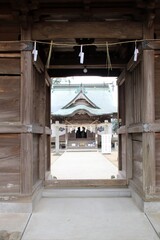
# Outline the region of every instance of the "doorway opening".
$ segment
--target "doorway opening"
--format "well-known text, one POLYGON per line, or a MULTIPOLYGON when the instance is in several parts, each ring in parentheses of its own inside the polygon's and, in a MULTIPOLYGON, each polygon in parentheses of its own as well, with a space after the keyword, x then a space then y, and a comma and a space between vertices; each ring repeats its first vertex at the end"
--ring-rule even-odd
POLYGON ((122 179, 121 175, 118 169, 118 139, 117 130, 118 126, 117 113, 117 93, 116 78, 91 76, 89 77, 79 77, 57 78, 53 78, 52 92, 51 96, 51 120, 52 126, 51 149, 51 173, 50 178, 60 180, 93 180, 122 179))

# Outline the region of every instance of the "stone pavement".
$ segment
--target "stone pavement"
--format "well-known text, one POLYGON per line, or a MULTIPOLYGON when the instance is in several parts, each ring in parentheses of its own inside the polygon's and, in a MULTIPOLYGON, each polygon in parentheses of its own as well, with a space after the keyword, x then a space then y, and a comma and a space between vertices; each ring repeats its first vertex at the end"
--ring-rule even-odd
POLYGON ((99 152, 86 151, 84 152, 65 152, 60 156, 57 159, 57 156, 52 155, 53 163, 52 161, 51 170, 51 174, 58 179, 110 179, 113 175, 117 178, 118 171, 117 167, 113 164, 104 156, 99 152), (56 158, 56 160, 53 159, 56 158))
MULTIPOLYGON (((128 240, 159 240, 158 234, 159 234, 160 219, 157 217, 160 213, 153 213, 145 214, 136 206, 131 197, 125 197, 126 193, 125 191, 123 196, 113 197, 111 196, 105 197, 105 189, 100 190, 92 189, 88 190, 80 189, 78 195, 72 194, 74 190, 66 190, 60 189, 61 193, 59 195, 56 191, 55 197, 46 193, 37 205, 33 213, 29 214, 18 213, 16 214, 0 214, 0 230, 7 230, 8 232, 21 231, 21 238, 8 239, 0 238, 2 240, 79 240, 121 240, 119 239, 128 240), (93 190, 95 198, 90 196, 93 190), (97 198, 96 195, 96 190, 97 192, 97 198)), ((54 194, 54 190, 52 190, 54 194)))

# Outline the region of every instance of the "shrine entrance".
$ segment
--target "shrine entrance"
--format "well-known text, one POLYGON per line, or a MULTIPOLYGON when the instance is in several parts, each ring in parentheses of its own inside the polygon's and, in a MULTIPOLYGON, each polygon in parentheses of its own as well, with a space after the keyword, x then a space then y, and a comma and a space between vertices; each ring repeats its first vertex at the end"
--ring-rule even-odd
POLYGON ((58 180, 94 180, 98 179, 102 180, 111 179, 123 179, 123 177, 118 170, 118 139, 117 130, 118 126, 117 117, 117 91, 116 78, 112 78, 93 76, 92 77, 84 76, 83 77, 57 78, 53 80, 53 84, 51 96, 51 117, 52 121, 51 150, 51 171, 48 177, 58 180))
POLYGON ((160 113, 159 109, 160 103, 159 78, 160 72, 160 42, 159 12, 160 6, 158 1, 136 1, 132 0, 96 1, 55 1, 42 0, 28 1, 2 0, 0 16, 1 20, 0 49, 0 151, 0 193, 1 201, 10 201, 14 199, 18 201, 32 199, 42 187, 71 186, 78 187, 97 187, 130 186, 144 201, 159 200, 160 186, 160 122, 160 113), (119 150, 118 154, 119 164, 119 169, 124 176, 124 180, 112 179, 108 180, 57 182, 53 180, 46 180, 46 175, 50 170, 50 156, 51 116, 50 112, 51 96, 51 78, 58 77, 77 76, 116 76, 118 87, 118 132, 119 150))

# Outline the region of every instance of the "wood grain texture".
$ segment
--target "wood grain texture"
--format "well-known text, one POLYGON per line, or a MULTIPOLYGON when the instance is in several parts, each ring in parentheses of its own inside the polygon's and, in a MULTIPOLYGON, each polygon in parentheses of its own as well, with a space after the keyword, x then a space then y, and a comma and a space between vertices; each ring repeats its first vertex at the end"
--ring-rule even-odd
POLYGON ((0 76, 0 113, 1 111, 0 118, 0 122, 18 122, 20 119, 20 77, 16 76, 0 76))
POLYGON ((21 72, 20 67, 20 58, 0 58, 0 74, 4 74, 9 75, 13 74, 14 75, 20 75, 21 72))
POLYGON ((150 195, 155 193, 156 177, 156 170, 155 151, 155 133, 143 133, 142 139, 143 157, 143 190, 145 194, 146 195, 150 195))
POLYGON ((132 146, 133 150, 132 154, 133 168, 133 180, 138 187, 142 189, 143 174, 142 163, 142 134, 132 134, 136 136, 132 136, 132 146))
POLYGON ((144 50, 143 53, 143 118, 143 122, 147 123, 154 122, 155 120, 155 97, 154 92, 155 88, 154 79, 154 50, 144 50))
POLYGON ((29 133, 31 134, 21 134, 21 171, 20 169, 21 175, 21 194, 30 194, 32 193, 33 181, 33 134, 29 133))
POLYGON ((39 135, 35 134, 33 136, 33 185, 37 184, 36 183, 39 179, 39 135))
POLYGON ((0 192, 17 192, 17 194, 20 190, 20 134, 0 134, 0 192))
POLYGON ((155 136, 155 151, 156 167, 156 188, 157 186, 160 193, 160 133, 156 133, 155 136))
POLYGON ((45 184, 45 188, 80 188, 84 187, 87 188, 106 188, 106 187, 109 188, 120 187, 124 188, 126 186, 127 188, 127 181, 124 179, 118 179, 112 180, 109 179, 105 180, 57 180, 46 180, 44 184, 45 184))
POLYGON ((43 22, 34 24, 32 30, 32 39, 35 40, 39 39, 44 40, 49 39, 51 40, 55 38, 102 38, 115 39, 113 38, 122 39, 141 39, 142 37, 142 24, 137 22, 132 22, 128 21, 128 22, 113 21, 111 25, 110 22, 78 22, 54 23, 56 22, 50 23, 45 23, 43 22))
POLYGON ((159 83, 160 75, 160 55, 156 55, 155 62, 155 117, 156 121, 158 119, 160 119, 160 106, 159 108, 160 104, 160 81, 159 83))

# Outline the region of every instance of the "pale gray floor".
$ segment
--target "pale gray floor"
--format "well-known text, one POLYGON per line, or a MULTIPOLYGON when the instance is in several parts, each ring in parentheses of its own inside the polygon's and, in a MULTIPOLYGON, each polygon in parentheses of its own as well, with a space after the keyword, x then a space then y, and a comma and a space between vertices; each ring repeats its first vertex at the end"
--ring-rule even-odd
POLYGON ((159 239, 148 219, 144 213, 140 211, 130 198, 89 198, 43 198, 37 206, 31 218, 23 236, 22 240, 157 240, 159 239))
POLYGON ((58 179, 111 179, 111 175, 117 177, 118 171, 117 167, 113 165, 110 161, 99 152, 66 152, 57 158, 57 156, 52 156, 53 160, 51 166, 51 175, 57 178, 58 179), (56 160, 53 159, 56 158, 56 160))

